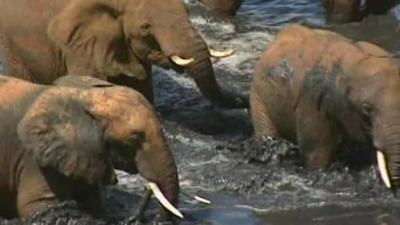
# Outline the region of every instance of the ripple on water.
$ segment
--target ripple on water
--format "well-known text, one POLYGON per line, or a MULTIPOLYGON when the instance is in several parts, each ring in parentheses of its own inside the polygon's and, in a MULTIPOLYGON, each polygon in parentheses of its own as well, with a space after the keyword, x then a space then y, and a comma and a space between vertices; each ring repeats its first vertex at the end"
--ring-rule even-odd
MULTIPOLYGON (((180 207, 185 212, 185 219, 182 224, 192 225, 196 224, 265 225, 320 225, 344 225, 356 223, 366 225, 400 225, 399 210, 400 201, 384 188, 373 165, 358 170, 350 169, 341 161, 328 172, 314 172, 304 171, 299 164, 295 146, 271 141, 262 144, 247 139, 251 131, 248 114, 241 110, 225 110, 212 107, 206 99, 200 94, 193 81, 184 74, 155 68, 155 106, 162 120, 167 139, 176 160, 181 180, 181 190, 190 195, 198 194, 211 200, 214 205, 205 205, 195 202, 192 197, 182 194, 180 198, 182 203, 180 207)), ((210 46, 217 48, 233 48, 237 55, 214 62, 217 78, 222 86, 248 93, 254 66, 259 56, 268 46, 279 29, 286 24, 294 22, 308 23, 317 26, 325 26, 323 10, 318 0, 246 0, 237 17, 231 20, 224 21, 211 17, 195 0, 187 0, 191 14, 191 20, 210 46)), ((399 52, 398 21, 389 16, 370 17, 365 23, 340 26, 326 26, 330 29, 337 30, 358 40, 372 40, 392 52, 399 52)), ((119 186, 107 188, 106 197, 108 217, 122 218, 131 214, 144 190, 145 180, 138 175, 131 175, 118 171, 119 186)), ((147 215, 152 215, 156 211, 150 210, 147 215)))

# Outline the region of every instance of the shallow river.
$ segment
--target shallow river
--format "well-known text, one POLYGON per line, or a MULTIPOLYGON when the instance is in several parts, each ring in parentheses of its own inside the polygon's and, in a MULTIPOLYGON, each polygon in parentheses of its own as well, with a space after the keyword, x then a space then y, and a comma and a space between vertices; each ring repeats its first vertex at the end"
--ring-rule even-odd
MULTIPOLYGON (((211 107, 198 92, 194 85, 193 81, 181 75, 157 69, 156 82, 156 106, 164 121, 164 127, 178 164, 182 191, 191 194, 198 194, 212 201, 213 205, 201 205, 186 195, 181 196, 181 208, 186 217, 181 224, 244 225, 345 225, 349 224, 380 225, 400 224, 400 201, 385 189, 377 174, 374 165, 365 165, 359 168, 350 167, 354 162, 341 161, 328 172, 312 173, 304 171, 298 164, 295 150, 288 150, 288 145, 273 143, 261 145, 246 139, 252 134, 246 111, 239 110, 222 110, 211 107)), ((254 66, 259 55, 268 45, 279 28, 290 23, 305 23, 310 25, 327 27, 324 20, 324 11, 318 0, 246 0, 234 21, 219 21, 208 14, 193 1, 187 1, 192 17, 193 22, 211 46, 222 48, 232 48, 238 51, 236 55, 213 63, 221 85, 245 92, 248 91, 254 66)), ((328 27, 354 39, 371 41, 396 54, 400 52, 400 36, 395 8, 389 15, 369 17, 362 23, 328 27)), ((128 190, 141 190, 140 182, 134 182, 126 175, 121 175, 120 183, 128 190)), ((365 152, 351 149, 353 154, 365 152)))
MULTIPOLYGON (((192 80, 181 74, 155 68, 156 96, 156 108, 162 119, 166 135, 177 162, 179 171, 182 194, 180 207, 186 218, 180 222, 185 225, 319 225, 400 225, 400 201, 385 189, 378 176, 374 165, 365 165, 355 168, 351 166, 354 162, 340 161, 327 172, 305 172, 298 164, 295 147, 272 140, 265 144, 256 143, 249 139, 251 135, 251 128, 247 112, 243 110, 224 110, 212 107, 199 93, 192 80), (212 201, 211 206, 196 202, 189 196, 196 194, 212 201)), ((324 11, 318 0, 246 0, 235 19, 231 21, 221 21, 210 16, 197 3, 187 0, 193 22, 210 45, 216 48, 234 48, 238 54, 214 63, 217 76, 222 85, 239 91, 248 92, 254 66, 259 55, 268 45, 279 28, 290 23, 305 23, 315 26, 327 26, 324 22, 324 11)), ((389 15, 367 18, 365 22, 345 25, 328 27, 354 39, 371 41, 394 53, 400 53, 400 29, 395 8, 389 15)), ((107 189, 107 216, 111 218, 121 218, 130 214, 139 196, 143 191, 143 181, 140 177, 119 173, 119 186, 107 189)), ((363 151, 352 150, 349 154, 363 154, 363 151)))

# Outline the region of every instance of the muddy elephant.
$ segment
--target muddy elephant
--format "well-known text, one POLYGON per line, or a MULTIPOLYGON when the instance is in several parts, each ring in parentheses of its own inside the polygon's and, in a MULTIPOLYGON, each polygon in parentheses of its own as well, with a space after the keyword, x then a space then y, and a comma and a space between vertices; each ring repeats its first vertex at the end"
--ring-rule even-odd
POLYGON ((366 1, 358 0, 323 0, 323 4, 326 10, 326 21, 333 23, 344 23, 363 20, 362 18, 370 14, 383 14, 387 12, 390 8, 394 6, 397 0, 364 0, 366 1))
POLYGON ((376 45, 365 42, 354 42, 334 32, 316 29, 315 30, 298 25, 293 25, 287 27, 277 34, 276 38, 262 55, 256 66, 252 83, 250 97, 251 113, 256 137, 266 136, 279 137, 286 139, 298 145, 305 167, 311 169, 326 169, 333 161, 344 143, 360 144, 371 147, 376 153, 381 174, 383 179, 388 187, 395 188, 400 184, 400 163, 399 135, 400 122, 398 118, 400 114, 400 66, 391 55, 376 45))
POLYGON ((228 108, 246 108, 249 104, 247 97, 238 93, 234 93, 220 87, 214 74, 211 57, 224 57, 231 54, 232 50, 218 51, 209 49, 206 43, 190 22, 187 10, 182 0, 76 0, 54 1, 49 0, 28 2, 23 0, 0 0, 0 41, 5 57, 5 65, 7 74, 19 74, 21 78, 43 84, 49 84, 62 75, 88 75, 107 80, 113 83, 131 87, 141 92, 149 101, 153 103, 153 91, 151 73, 151 66, 155 65, 181 72, 185 69, 195 81, 202 94, 216 105, 228 108))
POLYGON ((50 205, 63 201, 74 200, 78 202, 83 210, 94 216, 98 216, 102 211, 101 185, 113 184, 117 181, 113 169, 122 170, 132 174, 138 173, 149 181, 149 186, 164 207, 160 209, 160 221, 175 221, 174 217, 167 209, 177 215, 182 216, 177 210, 179 189, 177 169, 155 112, 149 102, 137 91, 93 78, 83 76, 57 80, 57 86, 35 84, 21 79, 0 75, 0 135, 2 139, 0 146, 0 218, 27 218, 50 205))
POLYGON ((237 11, 240 7, 242 3, 245 0, 197 0, 199 1, 207 7, 218 14, 219 15, 226 17, 231 17, 235 16, 237 11))

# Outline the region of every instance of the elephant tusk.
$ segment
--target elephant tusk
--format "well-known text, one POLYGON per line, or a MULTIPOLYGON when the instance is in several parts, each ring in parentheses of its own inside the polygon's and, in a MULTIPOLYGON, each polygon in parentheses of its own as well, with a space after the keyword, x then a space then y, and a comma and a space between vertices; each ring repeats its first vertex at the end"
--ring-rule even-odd
POLYGON ((387 188, 391 189, 391 184, 389 175, 386 163, 386 159, 384 153, 379 150, 377 152, 377 161, 380 174, 383 181, 387 188))
POLYGON ((186 66, 193 62, 194 60, 194 58, 186 59, 184 59, 176 55, 172 55, 174 56, 171 56, 171 60, 176 64, 180 66, 186 66))
POLYGON ((210 200, 200 197, 196 195, 195 197, 194 195, 195 200, 196 200, 202 203, 207 204, 211 204, 212 202, 210 200))
POLYGON ((170 203, 163 194, 157 185, 158 184, 152 183, 154 182, 149 182, 148 184, 153 193, 160 203, 169 211, 178 217, 182 219, 183 218, 183 214, 170 203))
POLYGON ((234 54, 234 50, 230 49, 222 51, 220 51, 209 49, 210 55, 213 57, 218 58, 222 58, 230 56, 234 54))

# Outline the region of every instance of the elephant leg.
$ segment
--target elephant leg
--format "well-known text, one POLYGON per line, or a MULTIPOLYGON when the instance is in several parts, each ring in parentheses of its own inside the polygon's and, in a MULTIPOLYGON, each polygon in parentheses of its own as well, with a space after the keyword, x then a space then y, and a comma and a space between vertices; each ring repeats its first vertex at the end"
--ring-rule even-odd
POLYGON ((250 102, 251 114, 252 122, 254 127, 255 137, 259 138, 264 136, 277 137, 279 136, 272 122, 272 121, 268 115, 267 109, 265 104, 263 104, 262 99, 261 99, 256 91, 252 90, 250 96, 250 102))
MULTIPOLYGON (((26 162, 33 159, 24 159, 19 161, 25 165, 16 166, 15 173, 16 186, 17 210, 19 217, 24 218, 30 217, 35 213, 46 208, 49 205, 58 203, 57 202, 56 194, 53 192, 46 179, 43 175, 41 170, 31 162, 26 162)), ((62 183, 60 186, 65 187, 62 183)))
POLYGON ((320 112, 315 108, 308 105, 299 108, 296 121, 297 131, 297 140, 303 159, 305 167, 312 170, 325 169, 330 165, 334 157, 334 152, 338 144, 338 137, 339 137, 337 129, 332 124, 324 113, 320 112))

